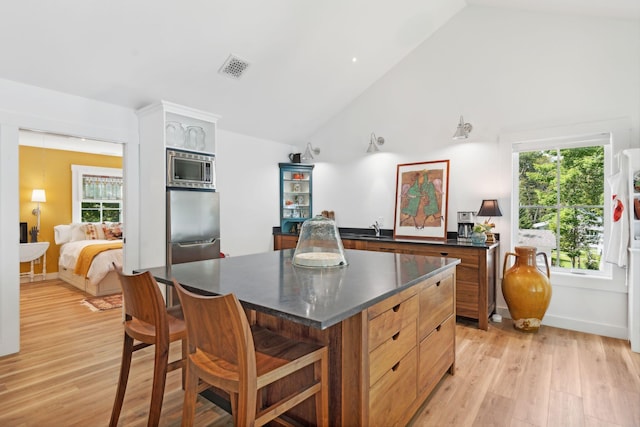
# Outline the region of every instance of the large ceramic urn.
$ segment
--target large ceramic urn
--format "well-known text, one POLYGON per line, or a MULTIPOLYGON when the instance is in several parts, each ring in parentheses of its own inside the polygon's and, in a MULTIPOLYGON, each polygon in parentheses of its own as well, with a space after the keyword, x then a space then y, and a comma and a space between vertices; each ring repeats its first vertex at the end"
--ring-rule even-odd
POLYGON ((536 247, 521 246, 515 248, 515 253, 509 252, 505 254, 503 269, 502 291, 516 329, 527 332, 537 332, 541 324, 542 319, 549 305, 552 293, 549 265, 546 253, 536 253, 536 247), (546 274, 537 267, 536 260, 538 255, 544 255, 546 274), (507 270, 507 261, 510 256, 515 257, 515 263, 507 270))

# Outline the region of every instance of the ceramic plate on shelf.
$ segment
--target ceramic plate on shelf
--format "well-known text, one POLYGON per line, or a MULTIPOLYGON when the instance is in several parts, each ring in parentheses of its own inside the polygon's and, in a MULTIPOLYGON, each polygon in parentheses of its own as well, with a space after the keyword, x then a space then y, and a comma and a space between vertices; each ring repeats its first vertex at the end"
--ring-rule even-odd
POLYGON ((167 121, 165 129, 166 133, 166 141, 167 145, 175 147, 184 147, 185 141, 185 130, 182 124, 178 122, 174 121, 167 121))

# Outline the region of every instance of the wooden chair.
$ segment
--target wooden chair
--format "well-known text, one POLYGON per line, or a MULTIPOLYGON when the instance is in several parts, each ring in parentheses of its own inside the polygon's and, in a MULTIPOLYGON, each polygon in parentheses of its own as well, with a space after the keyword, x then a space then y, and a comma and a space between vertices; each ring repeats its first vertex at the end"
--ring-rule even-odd
POLYGON ((245 312, 234 294, 222 296, 203 296, 187 291, 174 280, 174 284, 183 308, 188 336, 187 374, 183 412, 182 426, 193 426, 196 399, 200 381, 226 391, 230 396, 233 419, 236 426, 261 426, 278 417, 285 424, 280 415, 309 398, 315 396, 316 423, 320 426, 328 426, 328 347, 291 340, 255 325, 250 327, 245 312), (313 365, 313 380, 299 390, 264 408, 262 398, 265 387, 310 365, 313 365))
MULTIPOLYGON (((117 426, 124 399, 131 363, 133 352, 151 345, 155 345, 155 354, 152 390, 148 422, 147 426, 158 426, 162 405, 167 372, 184 367, 187 347, 186 340, 186 327, 180 306, 167 310, 156 280, 149 272, 130 275, 124 274, 117 268, 123 293, 125 318, 124 323, 124 340, 119 382, 110 421, 110 427, 117 426), (168 359, 170 343, 178 340, 182 340, 182 359, 168 363, 168 359), (134 346, 134 340, 140 341, 134 346)), ((183 387, 185 382, 186 373, 183 368, 183 387)))

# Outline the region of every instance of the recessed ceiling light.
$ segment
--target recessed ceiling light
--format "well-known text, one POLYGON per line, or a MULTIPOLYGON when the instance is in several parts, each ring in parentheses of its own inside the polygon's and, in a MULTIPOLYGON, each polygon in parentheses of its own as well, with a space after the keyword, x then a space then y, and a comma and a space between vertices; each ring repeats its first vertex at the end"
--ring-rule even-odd
POLYGON ((357 62, 357 57, 353 57, 352 60, 353 63, 357 62))

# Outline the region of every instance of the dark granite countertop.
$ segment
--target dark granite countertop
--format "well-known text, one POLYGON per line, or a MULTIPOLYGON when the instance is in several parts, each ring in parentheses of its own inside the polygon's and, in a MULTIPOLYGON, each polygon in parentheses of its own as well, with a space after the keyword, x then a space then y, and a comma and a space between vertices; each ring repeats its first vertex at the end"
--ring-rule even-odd
POLYGON ((325 329, 415 284, 459 263, 460 259, 352 250, 345 251, 349 265, 344 267, 324 268, 305 268, 292 266, 293 249, 258 254, 195 262, 148 269, 160 283, 170 284, 173 276, 181 284, 195 292, 216 295, 234 293, 245 307, 277 316, 319 329, 325 329))
MULTIPOLYGON (((458 247, 469 247, 490 249, 499 246, 499 240, 491 244, 474 244, 470 242, 457 241, 457 233, 448 231, 446 240, 431 240, 419 239, 397 238, 393 238, 393 230, 389 229, 382 229, 380 237, 376 237, 373 229, 351 228, 344 228, 340 227, 339 232, 342 239, 355 240, 361 240, 387 242, 407 243, 414 244, 421 244, 437 246, 458 247)), ((294 236, 295 234, 281 232, 280 227, 273 227, 273 234, 294 236)), ((496 233, 496 238, 499 239, 499 234, 496 233)))

